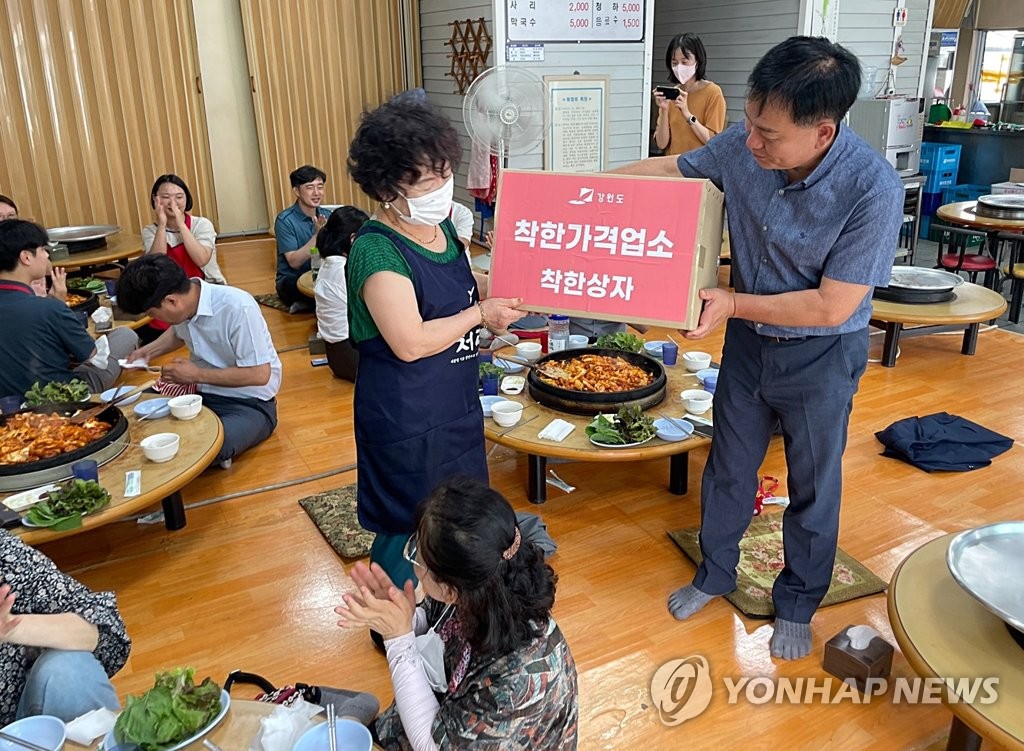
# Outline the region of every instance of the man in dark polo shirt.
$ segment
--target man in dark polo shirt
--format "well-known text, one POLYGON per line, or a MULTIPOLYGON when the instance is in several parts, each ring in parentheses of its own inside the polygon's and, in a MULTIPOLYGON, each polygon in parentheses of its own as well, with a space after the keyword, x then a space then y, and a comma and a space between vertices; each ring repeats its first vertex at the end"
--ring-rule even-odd
POLYGON ((774 586, 775 627, 770 648, 772 656, 795 660, 812 650, 810 620, 830 586, 837 543, 843 460, 852 399, 866 365, 872 288, 888 282, 901 223, 904 189, 893 168, 842 122, 860 87, 860 63, 851 52, 823 38, 793 37, 770 50, 756 65, 748 81, 745 120, 710 140, 705 147, 680 156, 646 160, 615 171, 635 174, 708 178, 724 192, 729 221, 734 289, 702 289, 704 308, 698 325, 686 338, 700 339, 725 322, 726 336, 715 399, 715 434, 702 480, 701 545, 703 560, 692 583, 671 594, 668 608, 677 619, 688 618, 714 598, 735 589, 740 540, 751 519, 759 472, 776 420, 782 425, 790 502, 784 516, 785 565, 774 586))
POLYGON ((318 232, 326 223, 331 211, 320 206, 327 177, 323 171, 311 165, 305 165, 290 173, 290 181, 296 200, 294 204, 281 212, 275 220, 275 234, 277 249, 276 291, 280 299, 289 306, 292 313, 307 311, 313 308, 313 300, 298 290, 297 283, 300 276, 311 268, 311 250, 315 245, 318 232))
POLYGON ((33 223, 15 218, 0 222, 0 361, 0 396, 24 394, 34 383, 65 382, 78 378, 88 383, 95 393, 111 387, 121 372, 116 361, 134 350, 138 342, 135 332, 126 328, 116 329, 106 335, 106 343, 99 348, 110 351, 106 356, 97 352, 97 344, 65 303, 51 297, 37 297, 30 286, 31 282, 44 278, 50 270, 50 261, 45 246, 48 240, 45 230, 33 223))

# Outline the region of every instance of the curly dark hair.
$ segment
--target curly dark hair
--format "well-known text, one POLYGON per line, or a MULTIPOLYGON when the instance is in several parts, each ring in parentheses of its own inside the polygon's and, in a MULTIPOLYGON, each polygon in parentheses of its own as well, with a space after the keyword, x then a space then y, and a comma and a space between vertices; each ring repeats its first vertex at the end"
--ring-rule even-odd
POLYGON ((352 243, 352 236, 370 217, 359 208, 351 206, 341 206, 333 211, 324 226, 317 234, 316 246, 321 257, 325 258, 338 255, 348 257, 352 243))
POLYGON ((476 654, 508 654, 543 634, 554 602, 557 577, 538 547, 522 538, 518 551, 506 561, 502 554, 512 547, 518 529, 516 515, 509 503, 500 493, 478 481, 466 478, 456 478, 440 484, 417 509, 418 557, 435 581, 452 587, 457 593, 456 607, 467 640, 476 654))
POLYGON ((394 200, 398 195, 397 184, 414 182, 421 176, 424 167, 439 174, 443 174, 447 165, 454 171, 460 162, 462 152, 458 134, 445 115, 428 102, 400 96, 394 98, 372 111, 363 113, 360 124, 350 146, 347 164, 350 175, 368 196, 381 202, 394 200))

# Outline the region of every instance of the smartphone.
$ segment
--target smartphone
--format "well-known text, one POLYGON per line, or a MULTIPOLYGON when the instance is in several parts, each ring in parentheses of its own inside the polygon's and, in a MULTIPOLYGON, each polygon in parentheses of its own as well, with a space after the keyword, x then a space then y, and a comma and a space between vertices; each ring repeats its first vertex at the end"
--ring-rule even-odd
POLYGON ((694 433, 710 438, 713 438, 713 426, 703 425, 698 423, 694 423, 694 433))
POLYGON ((673 86, 659 85, 656 86, 656 90, 663 95, 664 98, 671 100, 677 99, 680 94, 680 90, 673 86))
POLYGON ((311 365, 314 367, 324 366, 328 364, 328 360, 325 356, 311 359, 311 365))
POLYGON ((11 528, 20 526, 21 522, 21 517, 19 513, 6 508, 0 508, 0 527, 5 528, 11 528))

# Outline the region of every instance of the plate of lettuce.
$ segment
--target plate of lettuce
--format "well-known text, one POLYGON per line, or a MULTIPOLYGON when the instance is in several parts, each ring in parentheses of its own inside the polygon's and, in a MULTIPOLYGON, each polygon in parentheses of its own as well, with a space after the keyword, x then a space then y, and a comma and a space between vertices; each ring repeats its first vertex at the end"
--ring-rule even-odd
POLYGON ((194 684, 194 668, 186 667, 157 673, 154 686, 140 697, 127 696, 125 708, 118 717, 114 727, 103 740, 102 751, 178 751, 199 739, 222 721, 230 705, 230 695, 208 677, 199 685, 194 684))

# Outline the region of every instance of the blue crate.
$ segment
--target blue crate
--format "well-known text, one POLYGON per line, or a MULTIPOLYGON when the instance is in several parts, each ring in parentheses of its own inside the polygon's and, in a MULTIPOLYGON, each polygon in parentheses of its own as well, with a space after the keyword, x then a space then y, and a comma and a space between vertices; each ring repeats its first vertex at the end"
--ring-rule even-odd
POLYGON ((923 239, 929 239, 929 232, 932 219, 931 216, 922 214, 920 218, 918 236, 923 239))
POLYGON ((923 142, 920 151, 920 172, 926 173, 951 170, 957 172, 961 151, 961 146, 957 144, 951 144, 927 142, 923 142))
POLYGON ((953 187, 956 183, 956 170, 944 170, 936 172, 930 172, 926 174, 926 180, 923 192, 927 194, 933 193, 940 194, 944 188, 953 187))
POLYGON ((976 200, 982 196, 987 195, 991 193, 991 185, 969 184, 962 184, 942 189, 942 203, 944 204, 976 200))

